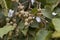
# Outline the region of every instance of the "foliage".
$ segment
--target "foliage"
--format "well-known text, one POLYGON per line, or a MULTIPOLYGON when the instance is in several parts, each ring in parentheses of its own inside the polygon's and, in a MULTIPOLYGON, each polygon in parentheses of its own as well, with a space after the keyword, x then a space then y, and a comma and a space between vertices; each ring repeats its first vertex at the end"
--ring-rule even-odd
POLYGON ((6 34, 10 31, 14 29, 16 27, 9 25, 7 25, 2 28, 0 28, 0 33, 1 31, 0 35, 1 39, 5 33, 6 34), (8 28, 8 26, 9 26, 9 27, 8 28))
POLYGON ((0 40, 54 40, 52 39, 56 40, 60 40, 60 0, 35 0, 34 5, 33 3, 33 6, 29 0, 18 0, 20 1, 16 0, 11 0, 13 1, 9 0, 0 0, 0 3, 2 7, 2 9, 0 9, 1 10, 0 13, 0 40), (15 10, 14 11, 13 16, 11 17, 7 16, 8 14, 9 9, 15 10), (38 19, 35 18, 38 17, 38 19))

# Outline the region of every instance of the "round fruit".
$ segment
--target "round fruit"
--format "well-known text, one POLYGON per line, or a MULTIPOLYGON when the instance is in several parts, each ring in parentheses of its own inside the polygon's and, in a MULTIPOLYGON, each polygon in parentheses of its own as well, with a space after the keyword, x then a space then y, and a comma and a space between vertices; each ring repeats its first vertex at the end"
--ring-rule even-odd
POLYGON ((21 17, 21 14, 19 14, 18 17, 21 17))
POLYGON ((40 7, 39 9, 36 10, 41 11, 40 7))
POLYGON ((28 22, 25 22, 25 26, 29 25, 28 24, 28 22))
POLYGON ((20 6, 20 9, 23 9, 24 7, 25 6, 20 6))
POLYGON ((14 0, 17 2, 19 2, 19 0, 14 0))
POLYGON ((10 19, 8 18, 6 18, 6 20, 8 23, 10 19))
POLYGON ((16 27, 18 25, 15 23, 12 25, 16 27))
POLYGON ((7 25, 10 25, 10 23, 7 23, 7 25))
POLYGON ((13 18, 13 22, 16 22, 16 20, 17 19, 13 18))
POLYGON ((31 16, 27 18, 30 20, 33 19, 31 16))
POLYGON ((10 24, 13 24, 13 22, 10 22, 10 24))
POLYGON ((27 19, 26 17, 25 22, 28 22, 28 18, 27 19))
POLYGON ((21 10, 20 13, 23 14, 24 14, 24 10, 21 10))

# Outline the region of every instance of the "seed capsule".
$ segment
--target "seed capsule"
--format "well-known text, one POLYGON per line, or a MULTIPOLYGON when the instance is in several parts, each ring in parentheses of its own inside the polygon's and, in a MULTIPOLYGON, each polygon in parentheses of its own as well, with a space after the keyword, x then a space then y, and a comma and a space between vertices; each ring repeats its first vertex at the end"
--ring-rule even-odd
POLYGON ((6 18, 6 20, 11 20, 8 18, 6 18))
POLYGON ((17 7, 20 8, 20 6, 17 7))
POLYGON ((18 25, 15 23, 12 25, 16 27, 18 25))
POLYGON ((33 19, 31 16, 27 18, 30 20, 33 19))
POLYGON ((46 23, 50 23, 47 21, 46 19, 46 23))
POLYGON ((10 24, 13 24, 13 22, 10 22, 10 24))
POLYGON ((16 20, 17 19, 13 18, 13 22, 16 22, 16 20))
POLYGON ((32 16, 32 14, 29 14, 29 16, 32 16))
POLYGON ((10 23, 7 23, 7 25, 10 25, 10 23))
POLYGON ((29 13, 30 12, 26 12, 24 13, 28 15, 29 13))
POLYGON ((19 12, 22 14, 24 14, 24 10, 23 10, 19 12))
POLYGON ((18 33, 19 32, 19 28, 16 28, 16 32, 18 33))
POLYGON ((25 22, 25 26, 29 25, 28 24, 28 22, 25 22))
POLYGON ((14 0, 17 2, 19 2, 19 0, 14 0))
POLYGON ((18 17, 21 17, 21 14, 19 14, 18 17))
POLYGON ((8 18, 6 18, 6 21, 9 22, 11 20, 8 18))
POLYGON ((41 13, 41 8, 40 8, 36 10, 38 10, 38 13, 40 11, 41 13))
POLYGON ((22 9, 25 7, 21 5, 20 4, 19 8, 22 9))
POLYGON ((28 19, 26 17, 25 22, 28 22, 28 19))
POLYGON ((25 17, 28 17, 28 14, 25 14, 25 17))
POLYGON ((33 20, 31 20, 30 23, 33 23, 33 20))

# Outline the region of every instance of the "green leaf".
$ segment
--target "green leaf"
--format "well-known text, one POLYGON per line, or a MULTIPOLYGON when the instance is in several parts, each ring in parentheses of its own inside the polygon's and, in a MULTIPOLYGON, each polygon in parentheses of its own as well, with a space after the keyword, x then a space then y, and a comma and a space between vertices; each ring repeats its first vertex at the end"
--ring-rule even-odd
POLYGON ((25 30, 21 30, 25 37, 27 34, 28 29, 23 29, 25 30))
POLYGON ((49 6, 45 6, 45 8, 51 11, 53 11, 55 7, 59 4, 60 0, 46 0, 46 5, 47 5, 49 6))
POLYGON ((2 28, 0 28, 0 36, 2 39, 3 35, 4 35, 8 33, 10 31, 15 29, 15 27, 10 25, 7 25, 2 28))
POLYGON ((35 20, 34 21, 30 26, 33 28, 38 28, 39 27, 39 23, 35 20))
POLYGON ((28 40, 35 40, 35 37, 34 37, 30 35, 28 35, 28 40))
POLYGON ((31 10, 31 13, 35 15, 36 15, 38 11, 37 12, 37 8, 35 8, 31 10))
POLYGON ((25 26, 24 25, 24 22, 22 21, 20 21, 19 25, 18 25, 21 31, 25 26))
POLYGON ((11 7, 12 3, 11 5, 11 0, 5 0, 8 8, 12 8, 11 7))
POLYGON ((60 18, 60 8, 56 8, 55 11, 57 13, 57 17, 58 15, 60 18))
POLYGON ((24 21, 21 21, 18 26, 19 26, 21 32, 26 36, 28 29, 27 28, 25 29, 24 21))
POLYGON ((5 0, 0 0, 1 3, 2 1, 1 5, 3 9, 4 7, 4 11, 3 12, 6 17, 8 13, 8 8, 5 0))
POLYGON ((51 32, 46 30, 40 30, 37 35, 36 38, 36 40, 51 40, 49 39, 51 35, 51 32))
POLYGON ((52 18, 52 23, 53 23, 56 31, 60 32, 60 18, 54 18, 53 20, 52 18))
POLYGON ((51 13, 52 12, 45 9, 42 9, 42 14, 46 17, 50 19, 54 18, 53 17, 51 13))
POLYGON ((6 17, 2 14, 4 13, 0 13, 0 28, 4 26, 5 24, 6 26, 6 19, 5 21, 6 17))
POLYGON ((51 4, 51 5, 55 4, 60 1, 60 0, 46 0, 46 4, 51 4))
POLYGON ((52 38, 60 38, 60 32, 55 31, 52 35, 52 38))
POLYGON ((52 19, 53 18, 52 13, 53 12, 55 7, 57 7, 58 3, 59 5, 59 0, 46 0, 46 5, 44 6, 45 8, 45 10, 42 10, 43 15, 48 18, 52 19))

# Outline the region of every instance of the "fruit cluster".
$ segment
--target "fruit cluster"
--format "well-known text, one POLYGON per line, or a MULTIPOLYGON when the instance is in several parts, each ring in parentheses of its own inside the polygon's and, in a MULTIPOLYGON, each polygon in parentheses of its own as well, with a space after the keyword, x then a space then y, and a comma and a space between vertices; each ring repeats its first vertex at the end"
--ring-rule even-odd
MULTIPOLYGON (((33 24, 34 18, 37 22, 41 22, 41 18, 39 17, 43 16, 41 12, 40 4, 38 9, 37 7, 37 12, 38 10, 37 15, 33 15, 35 14, 31 13, 31 10, 24 11, 24 5, 22 5, 19 1, 15 1, 19 4, 17 7, 18 11, 15 12, 13 16, 14 17, 10 17, 6 18, 7 23, 9 23, 9 24, 17 26, 21 19, 22 20, 24 21, 24 25, 27 26, 29 26, 32 22, 33 24)), ((13 1, 15 0, 11 0, 13 1)))

